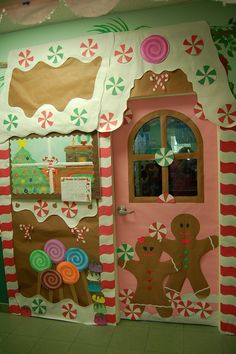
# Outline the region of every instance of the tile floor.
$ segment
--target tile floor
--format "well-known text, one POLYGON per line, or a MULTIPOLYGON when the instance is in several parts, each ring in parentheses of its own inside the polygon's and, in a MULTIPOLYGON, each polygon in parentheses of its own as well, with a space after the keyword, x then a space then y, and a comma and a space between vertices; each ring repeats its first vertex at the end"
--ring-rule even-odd
POLYGON ((135 322, 126 320, 122 320, 116 327, 101 327, 89 326, 45 319, 22 317, 0 312, 0 354, 108 354, 236 354, 236 336, 224 335, 220 334, 216 327, 152 322, 135 322))

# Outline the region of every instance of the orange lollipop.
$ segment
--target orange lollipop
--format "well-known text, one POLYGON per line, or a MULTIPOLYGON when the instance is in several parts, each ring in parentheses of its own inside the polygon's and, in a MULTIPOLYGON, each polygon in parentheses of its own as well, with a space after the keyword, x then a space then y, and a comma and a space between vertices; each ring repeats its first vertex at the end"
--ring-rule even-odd
POLYGON ((78 270, 72 263, 66 261, 62 261, 64 262, 60 262, 57 266, 56 269, 61 275, 64 283, 69 285, 73 285, 74 284, 79 280, 80 274, 78 270))
POLYGON ((66 261, 62 261, 64 262, 61 262, 57 265, 56 270, 60 273, 64 283, 69 285, 71 290, 74 301, 77 303, 78 301, 74 285, 79 279, 80 278, 80 274, 78 270, 72 263, 66 261))

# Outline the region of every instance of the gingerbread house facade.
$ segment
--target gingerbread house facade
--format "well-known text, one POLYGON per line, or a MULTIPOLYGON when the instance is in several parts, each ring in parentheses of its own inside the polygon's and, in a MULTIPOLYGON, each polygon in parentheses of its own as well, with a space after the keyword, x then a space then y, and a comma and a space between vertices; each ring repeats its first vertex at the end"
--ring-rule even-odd
MULTIPOLYGON (((235 298, 231 292, 234 286, 231 278, 234 271, 234 201, 235 189, 234 172, 236 101, 229 87, 227 76, 212 39, 209 27, 204 21, 156 28, 145 28, 133 31, 81 36, 74 39, 13 50, 9 54, 4 87, 1 98, 1 195, 1 232, 10 311, 19 314, 25 311, 30 315, 100 325, 117 323, 120 317, 134 319, 164 320, 217 325, 222 332, 235 333, 235 298), (46 169, 51 193, 25 193, 12 196, 12 187, 19 171, 11 172, 14 157, 20 150, 15 151, 14 138, 21 144, 21 155, 26 161, 17 164, 25 174, 20 173, 20 184, 28 186, 32 181, 32 176, 26 175, 31 168, 46 169), (85 135, 97 131, 97 169, 92 171, 99 180, 99 195, 91 193, 91 166, 94 167, 94 146, 89 144, 68 145, 56 139, 65 135, 71 137, 77 131, 85 135), (36 158, 40 136, 47 146, 48 159, 36 158), (57 199, 57 185, 64 188, 66 197, 57 199), (71 71, 68 81, 58 82, 57 77, 71 71), (75 88, 83 81, 89 84, 78 93, 75 88), (60 159, 60 148, 66 155, 65 162, 60 159), (61 103, 61 94, 68 89, 68 94, 61 103), (121 304, 117 301, 116 286, 118 286, 121 304), (88 203, 83 197, 90 194, 92 200, 88 203), (43 89, 47 84, 52 85, 46 94, 43 89), (71 176, 63 172, 73 169, 71 176), (77 69, 80 74, 77 78, 73 74, 77 69), (51 143, 54 133, 57 144, 51 143), (72 273, 67 279, 65 274, 68 270, 72 273), (53 252, 61 253, 58 259, 53 252), (115 264, 118 255, 118 270, 115 264), (120 279, 117 285, 117 271, 120 279)), ((43 174, 36 172, 39 185, 43 174)))

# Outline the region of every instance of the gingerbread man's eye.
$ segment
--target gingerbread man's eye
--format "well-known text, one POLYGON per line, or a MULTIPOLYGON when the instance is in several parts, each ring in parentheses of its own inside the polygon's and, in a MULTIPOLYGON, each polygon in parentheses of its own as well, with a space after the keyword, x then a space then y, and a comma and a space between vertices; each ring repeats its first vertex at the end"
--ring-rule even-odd
POLYGON ((189 224, 187 222, 186 227, 189 228, 189 224))
POLYGON ((181 222, 180 227, 183 228, 183 224, 181 222))
POLYGON ((150 251, 153 251, 154 247, 150 247, 150 251))
POLYGON ((144 251, 147 251, 147 247, 145 246, 143 246, 144 251))

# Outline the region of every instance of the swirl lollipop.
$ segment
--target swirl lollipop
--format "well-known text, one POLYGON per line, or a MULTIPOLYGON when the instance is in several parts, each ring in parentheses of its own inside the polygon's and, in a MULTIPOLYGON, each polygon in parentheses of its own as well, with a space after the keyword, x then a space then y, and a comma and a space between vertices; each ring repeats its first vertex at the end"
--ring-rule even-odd
POLYGON ((117 250, 118 256, 123 263, 124 261, 124 263, 122 267, 124 268, 126 264, 127 261, 132 259, 134 255, 134 250, 132 246, 128 244, 122 244, 117 250))
POLYGON ((79 248, 70 248, 66 251, 65 256, 66 261, 71 262, 79 271, 83 271, 84 270, 88 267, 89 261, 88 257, 86 253, 86 252, 79 248))
POLYGON ((30 264, 33 269, 38 272, 41 272, 52 267, 52 262, 48 254, 41 250, 34 250, 30 255, 30 264))
POLYGON ((153 35, 146 37, 141 44, 140 48, 141 56, 148 62, 153 64, 157 64, 160 63, 165 60, 168 55, 169 51, 169 44, 167 40, 163 36, 157 35, 153 35))
POLYGON ((44 246, 44 250, 50 257, 53 262, 57 264, 58 263, 64 260, 64 256, 66 251, 66 249, 62 242, 58 240, 54 239, 51 239, 46 242, 44 246))
POLYGON ((88 290, 88 286, 85 274, 83 271, 84 270, 88 267, 89 263, 89 261, 87 253, 83 250, 79 248, 70 248, 66 251, 65 258, 66 260, 70 262, 75 266, 77 267, 77 268, 81 273, 81 279, 84 287, 84 291, 86 292, 89 303, 92 303, 91 295, 88 290))
POLYGON ((30 264, 33 269, 38 273, 37 288, 36 293, 40 295, 41 281, 40 273, 47 269, 51 268, 52 266, 52 262, 48 254, 41 250, 35 250, 31 252, 30 257, 30 264))
POLYGON ((47 269, 41 273, 41 283, 44 288, 48 290, 49 290, 49 302, 52 302, 53 298, 53 290, 59 289, 62 285, 62 277, 60 273, 53 269, 47 269))
POLYGON ((77 296, 75 291, 74 284, 79 280, 80 276, 80 274, 77 268, 71 263, 66 261, 62 261, 64 262, 59 263, 56 268, 57 272, 59 272, 62 278, 64 283, 69 285, 71 290, 74 301, 77 303, 77 296))

